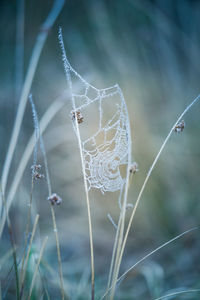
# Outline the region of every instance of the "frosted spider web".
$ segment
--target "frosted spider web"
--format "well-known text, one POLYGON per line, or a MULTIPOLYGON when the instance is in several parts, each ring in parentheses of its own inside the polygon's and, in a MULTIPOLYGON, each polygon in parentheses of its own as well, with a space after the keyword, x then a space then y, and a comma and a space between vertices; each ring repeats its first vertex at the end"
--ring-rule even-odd
POLYGON ((79 128, 85 123, 84 110, 90 108, 94 103, 98 113, 98 124, 96 132, 85 139, 81 137, 82 152, 84 160, 84 165, 87 183, 88 191, 94 188, 99 189, 102 193, 109 192, 122 191, 125 183, 127 179, 127 175, 123 175, 122 168, 127 168, 131 158, 131 143, 129 119, 126 105, 123 94, 118 84, 104 89, 97 89, 86 81, 72 68, 67 59, 62 38, 62 34, 60 33, 59 38, 63 55, 64 66, 71 93, 73 109, 71 113, 74 129, 77 135, 76 117, 79 128), (116 96, 116 102, 111 109, 113 110, 113 114, 106 122, 104 116, 106 113, 104 104, 110 101, 116 96), (77 82, 82 86, 81 92, 77 92, 74 87, 77 82))

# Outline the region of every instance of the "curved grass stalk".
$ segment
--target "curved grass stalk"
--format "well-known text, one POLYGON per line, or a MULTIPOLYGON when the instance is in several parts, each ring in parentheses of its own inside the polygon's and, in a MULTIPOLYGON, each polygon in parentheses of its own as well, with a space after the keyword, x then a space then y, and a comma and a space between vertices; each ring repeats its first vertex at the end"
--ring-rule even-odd
POLYGON ((189 293, 196 293, 200 292, 200 289, 192 289, 188 290, 184 290, 168 294, 164 296, 162 296, 158 298, 154 299, 155 300, 160 300, 165 299, 170 297, 179 295, 189 293))
MULTIPOLYGON (((186 108, 181 114, 176 121, 169 132, 153 162, 145 179, 135 204, 130 218, 128 224, 127 228, 123 242, 120 254, 118 265, 120 266, 126 243, 128 236, 132 223, 133 219, 139 203, 144 190, 152 172, 161 154, 173 132, 176 125, 181 121, 183 117, 190 109, 200 98, 200 95, 198 95, 186 108)), ((117 279, 116 278, 114 283, 113 281, 113 286, 112 290, 115 289, 117 279)), ((114 290, 112 293, 112 296, 114 296, 114 290)))
MULTIPOLYGON (((33 80, 40 56, 44 45, 48 35, 50 29, 53 25, 61 10, 64 4, 64 0, 55 0, 54 4, 47 18, 43 24, 39 33, 33 50, 28 69, 24 84, 23 86, 18 108, 9 145, 5 161, 3 168, 1 180, 2 184, 2 188, 4 195, 6 189, 8 176, 13 156, 16 146, 21 126, 23 118, 28 97, 33 80)), ((2 204, 0 201, 0 217, 2 213, 2 204)))
POLYGON ((151 166, 147 175, 140 191, 137 199, 132 212, 128 225, 123 243, 122 249, 120 257, 120 261, 122 258, 125 247, 127 239, 130 229, 133 219, 139 203, 144 190, 152 172, 157 162, 161 155, 163 150, 169 139, 174 131, 175 126, 181 121, 184 116, 197 101, 200 100, 200 95, 198 95, 186 108, 183 112, 178 118, 172 127, 169 133, 163 143, 156 157, 153 162, 152 166, 151 166))
MULTIPOLYGON (((185 231, 173 238, 156 248, 152 251, 139 260, 126 271, 117 279, 117 283, 122 280, 126 275, 138 265, 154 254, 160 250, 178 239, 191 232, 195 230, 196 230, 200 229, 200 227, 195 227, 185 231)), ((107 295, 111 289, 112 288, 111 286, 101 298, 100 300, 103 300, 107 295)))

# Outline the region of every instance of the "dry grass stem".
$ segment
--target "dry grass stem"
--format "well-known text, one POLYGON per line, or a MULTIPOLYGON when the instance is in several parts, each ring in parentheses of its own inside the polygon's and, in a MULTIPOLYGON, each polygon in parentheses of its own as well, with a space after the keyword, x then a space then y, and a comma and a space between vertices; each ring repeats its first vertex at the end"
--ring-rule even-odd
POLYGON ((60 284, 61 290, 61 294, 62 300, 64 300, 65 296, 64 286, 63 281, 63 277, 62 264, 60 250, 59 237, 58 237, 56 221, 54 209, 52 205, 51 206, 51 211, 53 223, 53 228, 55 236, 56 242, 57 253, 59 269, 60 284))
MULTIPOLYGON (((18 187, 20 183, 26 167, 28 163, 34 148, 35 144, 35 137, 34 133, 33 133, 24 151, 13 179, 8 193, 7 202, 7 207, 9 212, 9 210, 16 193, 18 187)), ((44 114, 39 124, 40 129, 40 133, 43 134, 43 133, 51 121, 59 111, 63 108, 65 104, 64 100, 65 100, 66 95, 64 95, 59 97, 52 103, 44 114)), ((4 211, 1 219, 0 226, 0 237, 1 237, 3 230, 6 216, 4 211)))
POLYGON ((200 291, 200 289, 187 289, 189 290, 184 290, 168 294, 158 298, 154 299, 155 300, 160 300, 173 297, 174 296, 183 295, 189 293, 199 293, 200 291))
POLYGON ((35 269, 32 280, 29 292, 28 300, 32 299, 31 298, 31 296, 35 282, 37 274, 39 267, 43 254, 48 238, 49 237, 46 237, 43 242, 39 255, 39 256, 35 269))
POLYGON ((30 227, 31 215, 32 202, 33 192, 33 176, 32 178, 31 187, 29 203, 28 208, 28 212, 26 228, 25 235, 25 242, 24 251, 22 259, 21 270, 21 275, 22 277, 24 267, 25 257, 26 252, 28 244, 29 236, 30 227))
MULTIPOLYGON (((88 194, 87 182, 84 164, 84 159, 82 149, 81 139, 80 134, 78 122, 78 117, 76 113, 74 114, 76 133, 77 131, 77 136, 80 153, 82 169, 83 174, 84 184, 86 199, 88 218, 89 233, 90 243, 90 247, 91 267, 91 299, 94 300, 95 294, 95 276, 94 257, 93 236, 92 229, 91 214, 90 207, 89 192, 88 194)), ((69 88, 71 96, 72 107, 74 112, 76 112, 76 109, 74 97, 72 91, 72 84, 71 77, 69 69, 69 63, 67 59, 66 52, 64 45, 61 27, 59 30, 59 40, 62 52, 65 73, 67 81, 69 85, 69 88)))
MULTIPOLYGON (((139 260, 126 271, 117 279, 117 283, 121 281, 126 275, 138 265, 157 252, 168 245, 182 237, 187 234, 193 231, 198 230, 200 229, 200 227, 195 227, 193 228, 192 228, 183 232, 175 237, 171 239, 165 243, 161 245, 149 253, 139 260)), ((110 291, 112 287, 110 287, 101 298, 100 300, 102 300, 107 296, 110 291)))
MULTIPOLYGON (((7 183, 7 180, 13 156, 16 146, 20 130, 22 122, 27 101, 30 90, 35 73, 42 50, 48 35, 50 29, 53 25, 61 10, 64 4, 64 0, 55 0, 52 8, 47 18, 43 24, 37 38, 32 54, 27 72, 22 90, 21 96, 19 102, 18 108, 9 145, 5 161, 3 168, 1 180, 3 193, 5 194, 6 187, 7 183)), ((2 208, 0 202, 0 216, 2 208)))
MULTIPOLYGON (((30 95, 29 98, 31 102, 33 117, 34 117, 34 121, 36 124, 36 125, 38 132, 38 136, 40 148, 43 157, 45 170, 46 179, 48 191, 48 199, 51 199, 53 194, 52 195, 52 190, 50 177, 49 172, 46 152, 42 136, 40 130, 38 118, 37 113, 32 97, 32 95, 30 95)), ((63 277, 62 266, 60 250, 59 238, 58 235, 56 221, 54 209, 51 203, 51 212, 53 224, 53 227, 55 235, 57 252, 58 262, 59 270, 60 284, 60 288, 62 300, 64 300, 64 294, 63 277)))
POLYGON ((36 230, 39 218, 39 217, 38 213, 35 218, 35 219, 32 231, 31 236, 28 247, 26 256, 24 262, 24 269, 22 269, 21 274, 20 282, 21 284, 20 283, 21 288, 20 293, 20 297, 22 297, 24 286, 25 278, 27 267, 29 257, 32 245, 33 240, 36 230))
POLYGON ((9 232, 10 240, 12 248, 13 260, 15 273, 16 283, 16 294, 17 300, 21 299, 20 298, 19 282, 19 278, 18 269, 17 260, 16 247, 14 239, 12 227, 9 216, 7 208, 7 206, 6 202, 2 188, 2 186, 0 183, 0 192, 3 204, 5 209, 6 217, 7 224, 9 232))
MULTIPOLYGON (((172 127, 169 133, 163 143, 151 166, 147 175, 140 191, 137 199, 135 204, 130 218, 128 224, 126 232, 124 238, 118 261, 118 268, 121 262, 125 247, 128 236, 132 223, 133 219, 139 203, 144 190, 152 172, 161 154, 173 132, 176 125, 180 122, 183 117, 190 109, 200 98, 200 95, 198 95, 186 108, 183 112, 178 118, 174 125, 172 127)), ((116 286, 116 282, 117 280, 115 276, 115 280, 112 283, 111 296, 113 297, 114 295, 114 291, 116 286)))

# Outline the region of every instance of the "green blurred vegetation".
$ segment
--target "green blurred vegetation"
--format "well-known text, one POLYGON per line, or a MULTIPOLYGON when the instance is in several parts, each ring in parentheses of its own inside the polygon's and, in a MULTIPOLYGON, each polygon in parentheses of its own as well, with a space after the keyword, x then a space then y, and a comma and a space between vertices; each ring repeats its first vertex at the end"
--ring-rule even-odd
MULTIPOLYGON (((67 89, 57 35, 59 26, 62 26, 68 58, 74 68, 93 85, 100 88, 107 87, 118 82, 124 93, 130 115, 133 143, 133 156, 139 167, 139 172, 134 176, 129 193, 129 203, 134 203, 149 168, 163 141, 177 117, 184 109, 200 92, 200 2, 192 0, 112 0, 76 0, 67 2, 50 33, 42 53, 31 90, 40 118, 52 102, 67 89)), ((180 233, 199 224, 200 212, 199 196, 200 192, 200 145, 199 141, 200 127, 199 116, 200 104, 196 104, 185 116, 186 127, 182 134, 173 134, 158 164, 153 172, 138 209, 128 241, 121 269, 122 272, 150 251, 180 233)), ((71 105, 68 98, 66 106, 53 120, 45 132, 44 137, 53 188, 63 199, 62 206, 56 208, 56 215, 60 239, 65 283, 71 294, 71 299, 88 299, 90 281, 89 243, 87 217, 78 147, 70 118, 71 105)), ((186 236, 163 249, 143 263, 130 273, 117 290, 116 299, 153 299, 177 288, 200 288, 200 241, 199 230, 186 236)), ((0 6, 0 129, 0 171, 2 169, 11 134, 19 98, 16 94, 16 67, 15 50, 17 1, 1 1, 0 6)), ((113 244, 115 231, 107 216, 110 212, 115 222, 119 213, 116 195, 109 194, 103 195, 94 190, 91 194, 92 217, 94 234, 97 297, 103 293, 106 283, 113 244)), ((52 299, 59 299, 58 279, 56 249, 49 206, 46 200, 47 192, 45 182, 35 183, 33 220, 36 212, 41 215, 33 252, 39 253, 37 246, 45 235, 50 236, 43 258, 42 267, 47 288, 52 299)), ((33 46, 38 32, 54 1, 25 0, 24 58, 23 77, 25 76, 33 46)), ((31 182, 30 160, 11 208, 10 214, 17 246, 17 253, 20 260, 23 250, 28 200, 31 182)), ((11 255, 3 265, 1 259, 11 248, 6 227, 0 242, 0 277, 2 293, 8 288, 6 299, 14 299, 14 275, 8 275, 13 262, 11 255)), ((28 103, 8 183, 8 189, 24 149, 33 130, 32 113, 28 103)), ((200 299, 199 294, 188 294, 169 299, 200 299)), ((41 286, 38 282, 35 288, 40 292, 41 286)), ((30 285, 27 279, 27 290, 30 285)))

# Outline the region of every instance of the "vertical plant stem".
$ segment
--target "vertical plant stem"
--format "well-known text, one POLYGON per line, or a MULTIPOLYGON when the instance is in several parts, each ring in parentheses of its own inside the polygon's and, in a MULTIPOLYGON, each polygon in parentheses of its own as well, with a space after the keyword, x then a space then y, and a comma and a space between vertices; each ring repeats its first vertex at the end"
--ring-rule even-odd
MULTIPOLYGON (((33 120, 35 132, 35 143, 34 150, 33 161, 31 179, 31 187, 29 200, 28 207, 28 212, 26 228, 25 235, 25 243, 24 252, 22 260, 21 274, 23 274, 24 261, 27 247, 28 241, 28 235, 30 226, 31 216, 32 201, 33 195, 34 179, 35 174, 34 173, 34 167, 35 169, 37 164, 38 148, 39 131, 39 127, 38 120, 36 120, 37 116, 36 114, 35 116, 35 112, 33 109, 33 120)), ((33 105, 32 101, 32 97, 30 94, 30 99, 31 105, 33 105)))
POLYGON ((1 183, 0 185, 0 191, 3 204, 5 208, 6 214, 6 219, 9 232, 10 240, 12 248, 13 259, 14 265, 15 274, 16 282, 16 292, 17 300, 20 300, 19 287, 19 282, 18 269, 17 262, 16 247, 14 239, 12 227, 9 216, 7 209, 6 200, 5 202, 4 192, 3 194, 1 183))
POLYGON ((130 156, 129 159, 127 167, 127 172, 125 190, 124 195, 124 199, 121 213, 122 215, 121 217, 122 221, 121 223, 119 233, 120 231, 118 244, 117 246, 117 250, 114 268, 113 272, 113 276, 111 286, 112 286, 111 291, 110 299, 113 299, 117 282, 117 280, 121 263, 121 254, 123 241, 124 229, 126 213, 127 200, 128 196, 129 179, 130 169, 130 156))
POLYGON ((80 133, 78 125, 77 116, 75 116, 76 128, 78 142, 80 153, 82 169, 84 182, 84 186, 86 198, 87 211, 88 217, 89 235, 90 243, 90 247, 91 265, 91 299, 94 300, 95 294, 95 277, 94 260, 94 256, 93 237, 92 226, 91 217, 91 213, 89 196, 87 184, 86 174, 85 172, 84 159, 82 151, 82 147, 80 133))
POLYGON ((116 254, 117 247, 119 236, 120 225, 121 219, 121 215, 120 213, 120 217, 118 222, 116 234, 113 248, 111 261, 109 273, 107 288, 107 292, 108 291, 111 285, 111 283, 113 272, 114 265, 116 254))
POLYGON ((21 274, 20 278, 21 277, 22 278, 23 271, 25 258, 27 246, 28 244, 28 237, 30 229, 31 212, 32 204, 33 188, 34 183, 33 180, 33 175, 32 177, 31 186, 30 197, 28 207, 28 212, 26 228, 25 233, 25 242, 24 251, 22 259, 21 274))
MULTIPOLYGON (((112 254, 111 262, 110 267, 108 280, 107 289, 106 291, 110 290, 111 282, 113 274, 114 263, 115 261, 117 246, 119 236, 119 232, 121 219, 121 213, 120 214, 120 216, 118 221, 117 230, 116 232, 114 244, 112 254)), ((121 189, 118 201, 119 203, 120 212, 121 212, 121 210, 121 200, 123 192, 121 189)))
POLYGON ((48 238, 49 237, 46 237, 43 242, 40 252, 37 264, 36 265, 32 280, 30 289, 29 293, 28 300, 30 300, 33 289, 35 282, 37 274, 41 260, 43 255, 44 249, 46 245, 48 238))
MULTIPOLYGON (((85 170, 84 159, 82 150, 82 146, 79 128, 76 114, 75 112, 75 125, 78 142, 81 160, 82 170, 83 174, 84 184, 86 199, 87 210, 88 218, 89 234, 90 244, 90 248, 91 268, 91 299, 94 300, 95 294, 95 278, 94 257, 93 236, 92 230, 91 213, 89 195, 88 191, 86 175, 85 170)), ((74 97, 72 91, 72 84, 70 72, 70 65, 67 59, 66 53, 63 40, 62 31, 60 27, 59 32, 59 40, 62 52, 62 56, 64 64, 64 68, 67 81, 68 82, 71 96, 71 100, 73 109, 76 112, 76 109, 74 97)))
MULTIPOLYGON (((34 133, 30 138, 28 143, 24 151, 15 174, 10 188, 8 193, 7 202, 7 206, 8 212, 11 205, 15 195, 18 187, 21 181, 25 169, 27 165, 34 148, 35 144, 34 135, 34 133)), ((41 120, 39 125, 41 135, 44 132, 49 123, 52 119, 65 104, 64 103, 65 96, 61 96, 63 97, 60 97, 51 104, 43 116, 41 120)), ((3 230, 5 222, 6 217, 5 213, 3 213, 2 218, 0 222, 0 237, 1 237, 3 230)))
MULTIPOLYGON (((81 160, 81 163, 83 175, 84 184, 86 199, 87 210, 88 216, 89 237, 90 239, 90 249, 91 269, 91 299, 94 300, 95 292, 95 286, 94 281, 95 281, 94 260, 94 249, 93 242, 92 225, 90 207, 89 193, 88 192, 87 181, 85 172, 85 168, 83 154, 81 140, 79 128, 78 123, 77 116, 75 113, 75 125, 78 142, 81 160)), ((68 82, 70 91, 73 110, 76 111, 76 108, 74 98, 72 91, 72 84, 70 72, 70 65, 67 59, 66 53, 63 40, 61 27, 59 30, 59 40, 62 52, 62 55, 64 64, 64 68, 67 81, 68 82)))
POLYGON ((35 220, 32 231, 30 240, 26 256, 24 264, 24 268, 21 279, 21 283, 20 298, 22 298, 23 291, 24 287, 25 278, 27 266, 28 261, 33 240, 36 230, 39 218, 39 216, 37 213, 35 220))
MULTIPOLYGON (((47 183, 48 193, 49 197, 51 197, 52 193, 51 183, 48 166, 46 153, 44 144, 42 136, 40 132, 39 123, 37 113, 32 97, 32 95, 30 95, 29 98, 31 103, 33 116, 34 116, 35 128, 37 128, 38 132, 38 136, 40 144, 40 146, 43 157, 45 169, 47 183)), ((64 293, 63 278, 62 267, 60 249, 59 239, 58 237, 56 221, 54 209, 53 208, 51 204, 51 210, 53 225, 56 241, 57 253, 59 269, 60 285, 61 294, 62 300, 64 300, 64 293)))
POLYGON ((81 160, 83 175, 84 181, 84 185, 86 197, 87 210, 88 216, 89 235, 90 241, 90 245, 91 263, 91 299, 94 300, 95 294, 95 278, 94 259, 94 255, 93 238, 92 227, 90 206, 89 195, 87 185, 86 175, 85 173, 84 160, 82 151, 82 147, 81 143, 80 134, 78 126, 77 117, 76 118, 76 122, 78 142, 80 151, 81 160))
MULTIPOLYGON (((65 0, 55 0, 52 8, 47 18, 43 24, 37 38, 32 54, 26 76, 25 81, 23 86, 18 108, 9 145, 3 168, 1 180, 3 193, 5 194, 7 183, 8 176, 14 152, 18 138, 21 126, 28 97, 37 66, 40 56, 42 50, 44 45, 50 29, 53 25, 61 10, 64 4, 65 0)), ((2 207, 0 202, 0 217, 2 212, 2 207)))
POLYGON ((55 236, 56 242, 57 253, 59 269, 59 273, 61 289, 61 294, 62 300, 64 300, 64 292, 63 277, 62 264, 60 250, 59 237, 58 235, 56 221, 55 214, 53 206, 51 204, 51 211, 53 224, 53 228, 55 236))
POLYGON ((115 262, 113 272, 111 286, 112 286, 111 290, 111 294, 110 298, 113 299, 114 297, 115 289, 121 263, 121 254, 123 241, 124 235, 124 230, 126 214, 127 202, 128 196, 129 182, 131 163, 131 136, 130 125, 127 107, 124 99, 123 94, 119 86, 118 87, 119 91, 122 99, 123 99, 125 110, 126 110, 127 120, 126 126, 127 130, 128 151, 128 160, 126 172, 126 178, 124 194, 124 198, 120 215, 121 221, 122 222, 119 222, 118 226, 120 226, 119 233, 119 237, 116 249, 117 249, 115 260, 115 262))

